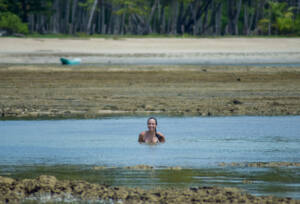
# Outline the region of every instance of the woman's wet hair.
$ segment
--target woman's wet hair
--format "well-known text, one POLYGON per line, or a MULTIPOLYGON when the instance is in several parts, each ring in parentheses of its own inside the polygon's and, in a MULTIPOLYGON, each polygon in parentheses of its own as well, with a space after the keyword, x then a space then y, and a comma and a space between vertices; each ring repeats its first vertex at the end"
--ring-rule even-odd
POLYGON ((152 118, 155 122, 157 126, 157 119, 154 117, 149 117, 147 121, 147 125, 152 118))

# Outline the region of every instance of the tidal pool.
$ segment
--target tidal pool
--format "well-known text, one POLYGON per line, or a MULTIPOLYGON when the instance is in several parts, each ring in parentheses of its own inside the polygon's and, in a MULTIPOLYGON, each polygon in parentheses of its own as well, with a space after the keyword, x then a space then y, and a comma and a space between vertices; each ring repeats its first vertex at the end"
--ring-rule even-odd
POLYGON ((167 186, 191 186, 210 185, 233 186, 242 188, 257 195, 268 195, 287 196, 300 199, 300 168, 295 166, 289 167, 255 167, 219 166, 221 162, 228 164, 234 162, 240 163, 255 162, 300 162, 300 116, 252 117, 247 116, 243 117, 158 117, 158 131, 165 134, 167 143, 157 145, 142 145, 137 142, 139 132, 146 130, 146 117, 125 117, 88 120, 56 120, 0 121, 0 175, 8 175, 14 177, 28 177, 43 174, 51 174, 63 179, 82 178, 92 182, 105 183, 111 185, 121 185, 146 187, 167 186), (153 166, 155 170, 128 170, 123 167, 139 165, 140 164, 153 166), (93 166, 105 166, 110 168, 102 170, 94 170, 93 166), (167 167, 181 166, 181 170, 168 170, 167 167))

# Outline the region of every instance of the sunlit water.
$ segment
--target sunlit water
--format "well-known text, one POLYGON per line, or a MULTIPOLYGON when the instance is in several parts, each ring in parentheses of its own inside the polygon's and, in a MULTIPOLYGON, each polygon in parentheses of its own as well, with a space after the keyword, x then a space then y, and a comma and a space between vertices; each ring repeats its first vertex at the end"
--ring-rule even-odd
MULTIPOLYGON (((270 194, 281 196, 289 196, 300 199, 300 178, 299 167, 262 168, 220 167, 219 162, 271 162, 275 161, 300 162, 300 116, 291 117, 158 117, 158 130, 166 136, 166 143, 157 145, 142 145, 137 142, 138 135, 141 131, 146 130, 146 118, 140 117, 128 117, 87 120, 44 120, 22 121, 0 121, 0 174, 9 171, 25 169, 29 166, 55 166, 64 165, 60 172, 67 166, 80 166, 82 172, 86 171, 87 166, 96 166, 119 167, 115 169, 105 170, 93 177, 93 181, 98 178, 103 182, 113 185, 143 186, 168 185, 181 185, 185 186, 215 184, 220 185, 242 187, 253 193, 260 195, 270 194), (131 171, 122 169, 122 167, 138 165, 143 164, 153 166, 158 169, 153 173, 146 171, 131 171), (186 170, 172 171, 165 172, 164 167, 180 166, 186 170), (244 180, 251 180, 251 183, 245 183, 244 180)), ((96 174, 93 171, 87 174, 96 174)), ((66 171, 72 172, 72 168, 66 171)))

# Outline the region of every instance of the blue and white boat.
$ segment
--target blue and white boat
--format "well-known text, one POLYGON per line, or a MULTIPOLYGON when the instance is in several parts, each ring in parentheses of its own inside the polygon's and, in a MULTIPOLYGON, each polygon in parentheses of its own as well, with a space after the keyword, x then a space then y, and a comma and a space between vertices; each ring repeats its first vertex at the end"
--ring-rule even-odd
POLYGON ((74 59, 60 58, 62 64, 65 65, 79 65, 81 63, 81 59, 77 58, 74 59))

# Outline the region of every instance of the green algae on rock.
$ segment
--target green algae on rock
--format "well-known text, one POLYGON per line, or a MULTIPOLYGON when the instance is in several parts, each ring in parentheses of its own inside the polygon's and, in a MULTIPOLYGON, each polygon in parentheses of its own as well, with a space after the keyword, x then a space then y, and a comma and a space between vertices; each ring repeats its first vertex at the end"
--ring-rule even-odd
POLYGON ((57 201, 66 202, 71 200, 76 202, 85 201, 99 202, 102 201, 126 203, 209 203, 290 203, 300 204, 300 200, 293 200, 290 198, 280 198, 269 196, 265 196, 259 197, 248 194, 236 188, 204 187, 195 187, 182 189, 170 188, 163 189, 159 188, 147 190, 139 188, 117 187, 111 187, 104 185, 95 184, 84 181, 63 181, 57 180, 55 176, 42 175, 35 179, 16 180, 9 178, 0 176, 0 203, 14 203, 35 199, 40 202, 46 196, 50 202, 57 201))

